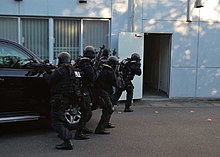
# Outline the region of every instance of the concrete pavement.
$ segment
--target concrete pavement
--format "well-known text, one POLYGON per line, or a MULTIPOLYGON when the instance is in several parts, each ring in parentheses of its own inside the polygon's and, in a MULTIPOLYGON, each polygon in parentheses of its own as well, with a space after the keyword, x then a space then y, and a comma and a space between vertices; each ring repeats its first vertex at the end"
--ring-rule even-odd
POLYGON ((123 113, 123 104, 120 103, 112 120, 116 123, 121 122, 119 125, 119 130, 115 129, 114 131, 123 136, 121 148, 128 156, 149 157, 219 157, 220 155, 220 101, 214 100, 210 101, 204 100, 171 100, 173 101, 166 100, 162 101, 142 100, 140 101, 135 101, 132 108, 136 111, 132 113, 123 113))
MULTIPOLYGON (((216 157, 220 157, 220 101, 207 101, 185 100, 184 101, 176 100, 139 100, 134 102, 133 106, 134 112, 130 113, 123 113, 124 106, 122 102, 117 106, 115 111, 112 116, 111 122, 117 127, 113 129, 109 129, 111 133, 110 135, 103 135, 91 134, 89 140, 83 141, 79 141, 72 139, 74 145, 74 149, 69 151, 61 151, 54 148, 55 145, 63 141, 57 138, 57 134, 51 129, 47 130, 30 130, 17 132, 16 128, 3 134, 0 134, 0 157, 61 157, 135 157, 216 157)), ((87 126, 94 130, 97 125, 101 115, 101 109, 93 111, 93 115, 87 126)), ((73 136, 75 132, 73 129, 73 136)), ((19 127, 21 125, 15 125, 19 127)))

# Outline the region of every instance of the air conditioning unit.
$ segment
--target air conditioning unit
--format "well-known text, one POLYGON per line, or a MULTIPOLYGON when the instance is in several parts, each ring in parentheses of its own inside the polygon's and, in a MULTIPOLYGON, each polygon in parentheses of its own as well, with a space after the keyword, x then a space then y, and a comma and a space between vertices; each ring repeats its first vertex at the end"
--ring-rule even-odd
POLYGON ((79 0, 79 3, 87 3, 87 0, 79 0))
POLYGON ((205 1, 206 0, 196 0, 195 3, 195 8, 199 8, 204 7, 205 1))

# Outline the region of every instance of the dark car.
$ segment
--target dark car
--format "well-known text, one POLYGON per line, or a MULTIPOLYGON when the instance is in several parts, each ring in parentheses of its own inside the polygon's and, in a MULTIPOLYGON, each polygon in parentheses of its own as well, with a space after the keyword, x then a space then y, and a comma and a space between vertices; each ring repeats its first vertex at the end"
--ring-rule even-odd
POLYGON ((21 121, 37 120, 42 117, 49 117, 50 107, 49 102, 50 96, 49 87, 46 80, 44 79, 42 74, 46 65, 43 61, 32 52, 24 47, 14 42, 4 39, 0 39, 0 123, 14 122, 21 121))

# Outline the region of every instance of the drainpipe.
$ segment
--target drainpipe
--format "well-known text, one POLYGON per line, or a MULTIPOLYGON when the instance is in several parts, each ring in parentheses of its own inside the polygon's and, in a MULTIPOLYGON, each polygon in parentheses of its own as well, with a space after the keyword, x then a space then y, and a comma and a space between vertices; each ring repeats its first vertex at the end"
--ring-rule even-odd
POLYGON ((132 0, 132 14, 131 18, 132 22, 131 31, 134 32, 135 30, 135 22, 136 8, 136 0, 132 0))
POLYGON ((187 0, 187 20, 185 21, 189 22, 192 22, 192 18, 191 13, 192 9, 191 4, 191 0, 187 0))

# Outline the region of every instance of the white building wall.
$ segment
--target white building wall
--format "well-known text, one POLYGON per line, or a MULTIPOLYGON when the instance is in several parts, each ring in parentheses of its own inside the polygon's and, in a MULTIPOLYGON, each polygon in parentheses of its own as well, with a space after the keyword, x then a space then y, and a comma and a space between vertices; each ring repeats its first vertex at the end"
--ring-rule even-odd
POLYGON ((118 37, 120 32, 125 32, 130 31, 130 26, 131 28, 129 21, 130 17, 129 16, 130 11, 129 13, 128 9, 129 11, 129 6, 130 4, 128 0, 112 0, 112 18, 111 22, 112 22, 111 28, 112 26, 111 33, 111 47, 114 48, 118 49, 118 37))
POLYGON ((220 97, 220 60, 219 62, 220 56, 220 27, 220 23, 218 22, 214 23, 202 22, 201 25, 201 31, 199 39, 198 56, 198 64, 197 87, 196 97, 220 97))
MULTIPOLYGON (((218 0, 206 1, 204 8, 194 8, 191 10, 192 22, 186 22, 187 10, 187 0, 178 0, 174 1, 164 0, 143 0, 143 32, 158 33, 165 32, 172 33, 173 35, 171 58, 170 95, 168 96, 172 98, 181 97, 204 97, 213 98, 220 97, 220 64, 219 60, 220 56, 220 47, 219 43, 220 39, 220 1, 218 0)), ((194 5, 195 0, 191 0, 191 5, 194 5)))
POLYGON ((80 4, 78 0, 24 0, 19 2, 14 0, 1 0, 0 11, 0 16, 1 14, 8 15, 12 15, 43 16, 55 16, 76 17, 84 17, 107 18, 111 18, 111 1, 109 0, 90 0, 86 3, 81 3, 80 4))
POLYGON ((213 98, 220 97, 220 43, 220 0, 206 0, 205 7, 201 8, 195 8, 193 7, 195 0, 191 0, 191 12, 192 22, 186 22, 187 10, 187 0, 88 0, 86 4, 82 4, 78 3, 78 0, 24 0, 20 2, 17 2, 13 0, 1 0, 0 11, 0 15, 14 15, 43 16, 75 17, 92 18, 111 18, 111 49, 118 47, 118 36, 119 32, 126 32, 132 31, 132 25, 135 32, 150 33, 172 33, 171 63, 170 84, 169 98, 186 97, 204 97, 213 98), (134 9, 132 12, 132 2, 135 2, 134 9))
POLYGON ((0 15, 17 15, 19 12, 19 6, 18 4, 20 3, 10 0, 12 1, 5 0, 1 0, 0 11, 0 15))

